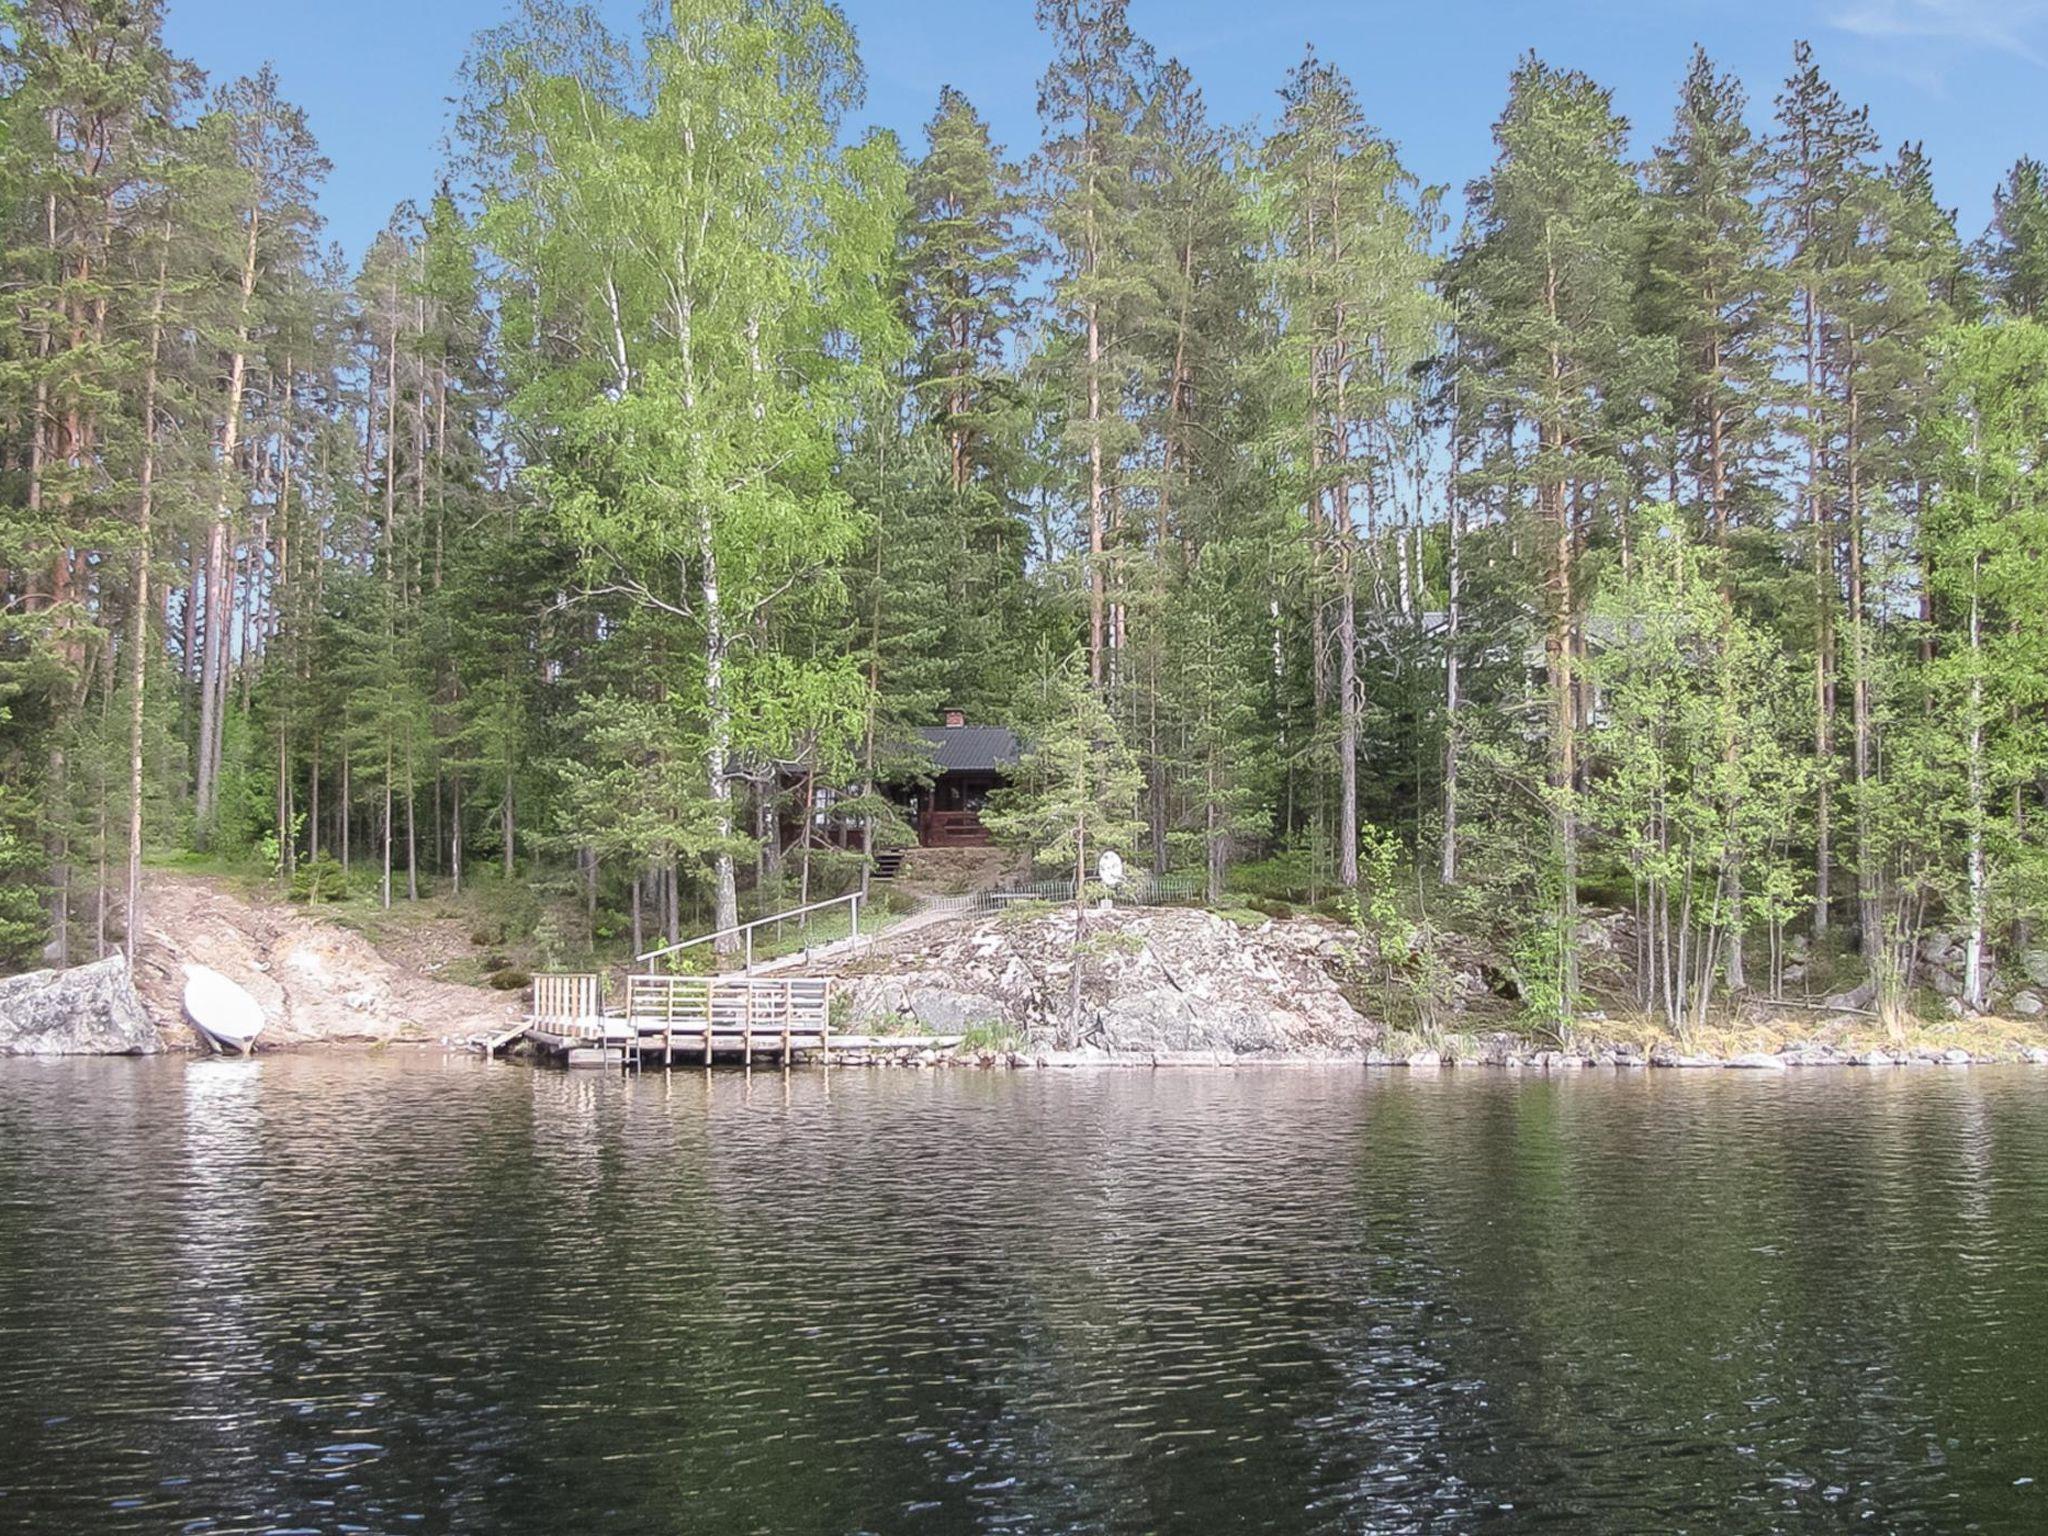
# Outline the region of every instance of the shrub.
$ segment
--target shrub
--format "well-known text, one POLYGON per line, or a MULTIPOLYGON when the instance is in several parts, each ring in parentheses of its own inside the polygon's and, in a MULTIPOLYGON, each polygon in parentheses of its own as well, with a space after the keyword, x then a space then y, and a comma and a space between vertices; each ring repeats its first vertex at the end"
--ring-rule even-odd
POLYGON ((495 990, 506 991, 522 990, 530 985, 532 978, 528 972, 515 968, 506 968, 495 971, 487 977, 487 985, 495 990))
POLYGON ((288 899, 306 902, 331 902, 345 900, 350 894, 348 874, 337 860, 325 852, 300 864, 292 877, 288 899))

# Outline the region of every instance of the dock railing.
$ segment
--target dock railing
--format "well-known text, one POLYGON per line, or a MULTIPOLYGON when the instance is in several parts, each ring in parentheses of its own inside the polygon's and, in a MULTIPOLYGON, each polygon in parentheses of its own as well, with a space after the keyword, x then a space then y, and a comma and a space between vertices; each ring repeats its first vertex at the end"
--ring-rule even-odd
POLYGON ((602 977, 593 973, 543 973, 533 977, 531 1018, 534 1022, 571 1024, 603 1015, 602 977))
POLYGON ((765 929, 779 935, 785 923, 797 922, 805 939, 802 949, 807 954, 812 947, 808 937, 815 926, 828 926, 824 919, 814 924, 812 915, 831 913, 843 907, 847 910, 847 935, 834 935, 832 943, 845 936, 857 941, 860 936, 861 909, 867 893, 856 890, 841 896, 815 902, 709 932, 637 955, 635 963, 647 966, 652 974, 658 962, 705 944, 716 945, 720 939, 738 938, 743 973, 752 971, 756 963, 756 934, 765 929))
POLYGON ((653 1052, 672 1063, 679 1048, 700 1051, 707 1066, 716 1052, 741 1054, 750 1063, 758 1051, 789 1059, 794 1049, 829 1050, 832 982, 824 977, 768 977, 635 974, 627 980, 627 1020, 637 1038, 639 1052, 653 1052))

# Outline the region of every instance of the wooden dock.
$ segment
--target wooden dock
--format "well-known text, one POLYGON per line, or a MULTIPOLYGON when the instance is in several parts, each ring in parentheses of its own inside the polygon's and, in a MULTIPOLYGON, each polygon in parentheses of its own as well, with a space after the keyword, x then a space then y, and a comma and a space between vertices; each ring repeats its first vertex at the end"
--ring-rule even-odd
POLYGON ((627 976, 623 999, 606 999, 603 976, 595 973, 551 973, 534 976, 531 1014, 523 1027, 488 1043, 492 1052, 522 1034, 531 1044, 571 1065, 662 1065, 774 1062, 787 1066, 800 1059, 820 1060, 887 1053, 951 1050, 962 1037, 835 1035, 831 1027, 833 975, 817 972, 866 949, 860 918, 865 892, 856 891, 666 945, 635 957, 647 970, 627 976), (722 974, 666 974, 685 952, 720 943, 743 968, 722 974), (778 947, 793 926, 798 946, 757 960, 756 933, 778 947), (845 907, 845 933, 830 932, 840 907, 845 907))
POLYGON ((959 1037, 834 1035, 830 1021, 833 980, 828 976, 680 976, 637 974, 628 977, 622 1011, 607 1011, 601 977, 594 974, 552 974, 535 977, 533 1011, 521 1032, 532 1045, 572 1066, 709 1066, 720 1061, 751 1065, 758 1061, 781 1064, 890 1050, 952 1048, 959 1037))

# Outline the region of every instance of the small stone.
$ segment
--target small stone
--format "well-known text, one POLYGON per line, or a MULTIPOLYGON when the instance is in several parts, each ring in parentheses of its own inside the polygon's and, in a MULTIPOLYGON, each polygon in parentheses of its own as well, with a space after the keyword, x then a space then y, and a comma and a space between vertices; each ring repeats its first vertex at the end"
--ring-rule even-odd
POLYGON ((1942 1064, 1962 1066, 1970 1065, 1973 1059, 1970 1052, 1961 1048, 1951 1047, 1942 1052, 1939 1059, 1942 1064))
POLYGON ((1409 1054, 1402 1063, 1410 1068, 1427 1069, 1439 1068, 1442 1064, 1441 1052, 1431 1049, 1422 1049, 1409 1054))
POLYGON ((2040 1047, 2027 1047, 2020 1052, 2021 1060, 2030 1064, 2041 1065, 2048 1065, 2048 1050, 2040 1047))
POLYGON ((1883 1049, 1872 1049, 1854 1054, 1850 1059, 1852 1065, 1870 1067, 1889 1067, 1897 1064, 1894 1058, 1883 1049))
POLYGON ((2014 1016, 2022 1018, 2039 1018, 2048 1008, 2040 994, 2030 989, 2022 991, 2013 997, 2008 1006, 2010 1011, 2014 1016))
POLYGON ((1783 1072, 1787 1064, 1778 1056, 1762 1052, 1748 1052, 1729 1058, 1725 1063, 1727 1068, 1783 1072))

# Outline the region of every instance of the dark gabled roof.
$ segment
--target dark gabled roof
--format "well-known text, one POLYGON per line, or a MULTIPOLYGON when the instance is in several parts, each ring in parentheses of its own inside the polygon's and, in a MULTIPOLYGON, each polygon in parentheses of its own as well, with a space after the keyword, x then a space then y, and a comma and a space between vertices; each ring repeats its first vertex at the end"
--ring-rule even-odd
POLYGON ((1021 748, 1017 736, 1007 728, 996 726, 925 727, 918 730, 918 739, 931 749, 935 770, 940 773, 955 772, 1003 772, 1014 768, 1019 760, 1021 748))

